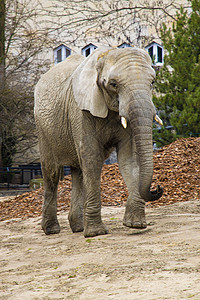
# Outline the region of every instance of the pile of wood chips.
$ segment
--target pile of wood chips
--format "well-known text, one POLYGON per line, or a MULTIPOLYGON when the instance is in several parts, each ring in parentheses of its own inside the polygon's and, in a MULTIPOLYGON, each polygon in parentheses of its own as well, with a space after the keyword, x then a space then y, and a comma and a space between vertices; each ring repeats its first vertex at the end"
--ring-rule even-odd
MULTIPOLYGON (((164 189, 163 195, 159 200, 146 204, 149 206, 155 206, 166 205, 181 201, 200 199, 200 138, 188 138, 186 139, 179 139, 171 144, 164 147, 160 150, 154 153, 154 171, 152 189, 156 188, 157 184, 161 185, 164 189)), ((38 190, 22 194, 11 200, 0 202, 0 221, 15 218, 20 218, 24 219, 30 217, 41 215, 43 196, 43 188, 38 189, 38 190)), ((102 204, 109 206, 118 206, 125 205, 128 194, 127 188, 122 178, 118 168, 118 163, 110 165, 104 165, 102 172, 101 185, 101 190, 102 204)), ((70 205, 71 181, 71 176, 66 176, 64 180, 59 183, 58 194, 58 211, 68 210, 70 205)))

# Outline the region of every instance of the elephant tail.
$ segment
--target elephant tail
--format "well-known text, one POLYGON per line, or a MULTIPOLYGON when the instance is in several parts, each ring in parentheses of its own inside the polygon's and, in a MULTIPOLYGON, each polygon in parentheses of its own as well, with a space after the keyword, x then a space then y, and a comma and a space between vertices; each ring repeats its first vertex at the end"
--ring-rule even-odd
POLYGON ((64 177, 64 167, 62 166, 60 167, 59 168, 59 180, 62 181, 63 181, 64 177))

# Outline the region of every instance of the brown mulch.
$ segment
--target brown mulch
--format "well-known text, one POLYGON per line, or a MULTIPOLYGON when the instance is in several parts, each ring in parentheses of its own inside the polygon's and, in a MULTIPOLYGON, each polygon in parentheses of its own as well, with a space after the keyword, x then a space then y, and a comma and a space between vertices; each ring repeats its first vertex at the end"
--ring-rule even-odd
POLYGON ((154 154, 154 171, 152 188, 159 184, 163 186, 164 190, 163 196, 152 204, 156 206, 170 204, 177 202, 192 200, 200 200, 200 136, 199 138, 195 138, 179 139, 171 144, 164 147, 160 150, 154 154))
MULTIPOLYGON (((163 195, 159 200, 146 204, 150 206, 158 206, 171 204, 176 202, 200 199, 200 138, 188 138, 186 139, 179 139, 171 144, 164 147, 160 150, 154 153, 154 171, 152 187, 154 189, 159 183, 164 189, 163 195)), ((24 219, 28 217, 38 216, 41 215, 43 192, 43 188, 39 188, 41 189, 20 195, 11 200, 0 202, 0 221, 1 221, 13 218, 20 218, 24 219)), ((112 165, 104 165, 102 173, 101 186, 101 190, 102 204, 107 206, 112 205, 117 206, 124 205, 128 195, 128 191, 119 171, 117 163, 112 165)), ((59 183, 58 194, 58 211, 68 210, 70 203, 71 181, 71 176, 66 176, 64 180, 59 183)))

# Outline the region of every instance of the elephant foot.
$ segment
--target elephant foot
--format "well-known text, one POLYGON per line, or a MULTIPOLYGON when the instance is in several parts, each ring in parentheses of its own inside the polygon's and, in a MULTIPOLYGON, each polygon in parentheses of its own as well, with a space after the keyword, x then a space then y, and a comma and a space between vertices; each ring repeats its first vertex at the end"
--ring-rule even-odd
POLYGON ((102 223, 98 225, 86 225, 84 229, 84 237, 93 237, 95 236, 108 234, 108 230, 106 226, 102 223))
POLYGON ((70 226, 71 229, 73 233, 80 232, 82 232, 84 228, 83 227, 83 217, 81 213, 79 216, 74 216, 74 214, 70 212, 69 213, 68 218, 70 226))
POLYGON ((84 228, 83 227, 83 222, 79 220, 80 221, 74 222, 72 222, 69 218, 70 227, 73 233, 80 232, 82 232, 84 228))
POLYGON ((42 228, 46 235, 54 234, 58 234, 60 231, 60 226, 57 220, 51 220, 49 221, 42 221, 42 228))
POLYGON ((139 221, 133 221, 135 222, 127 221, 123 221, 123 225, 127 227, 138 229, 144 229, 148 226, 147 225, 146 221, 143 222, 139 221))
POLYGON ((145 229, 147 227, 147 223, 146 222, 145 217, 140 217, 132 216, 125 214, 123 221, 123 225, 127 227, 139 229, 145 229))
POLYGON ((128 198, 127 202, 126 207, 125 213, 123 221, 123 225, 127 227, 139 229, 145 229, 147 226, 145 215, 145 201, 139 198, 134 200, 132 198, 128 198))
POLYGON ((82 222, 81 224, 79 224, 81 223, 77 224, 70 224, 70 227, 73 233, 79 232, 83 232, 83 228, 84 230, 82 222))

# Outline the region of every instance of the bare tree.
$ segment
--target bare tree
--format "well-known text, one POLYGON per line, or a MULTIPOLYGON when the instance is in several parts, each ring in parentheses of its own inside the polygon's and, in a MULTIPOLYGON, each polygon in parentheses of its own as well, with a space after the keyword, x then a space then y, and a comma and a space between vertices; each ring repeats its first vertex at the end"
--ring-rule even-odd
POLYGON ((33 116, 33 87, 38 78, 40 71, 48 69, 50 61, 45 61, 40 55, 44 48, 46 49, 52 41, 45 29, 40 30, 36 21, 42 12, 40 3, 34 0, 34 5, 30 5, 30 1, 24 0, 0 0, 0 121, 0 166, 11 164, 14 153, 27 150, 27 148, 31 148, 36 142, 34 121, 33 116))
POLYGON ((180 5, 189 6, 188 0, 183 1, 161 0, 143 0, 139 1, 133 0, 88 0, 84 1, 80 0, 57 0, 55 1, 51 1, 52 5, 47 7, 46 8, 53 21, 49 29, 51 31, 56 30, 61 39, 76 45, 82 44, 92 36, 97 41, 105 41, 109 44, 125 42, 135 45, 143 46, 147 42, 153 39, 160 37, 160 29, 163 23, 170 23, 176 19, 176 11, 180 9, 180 5))

